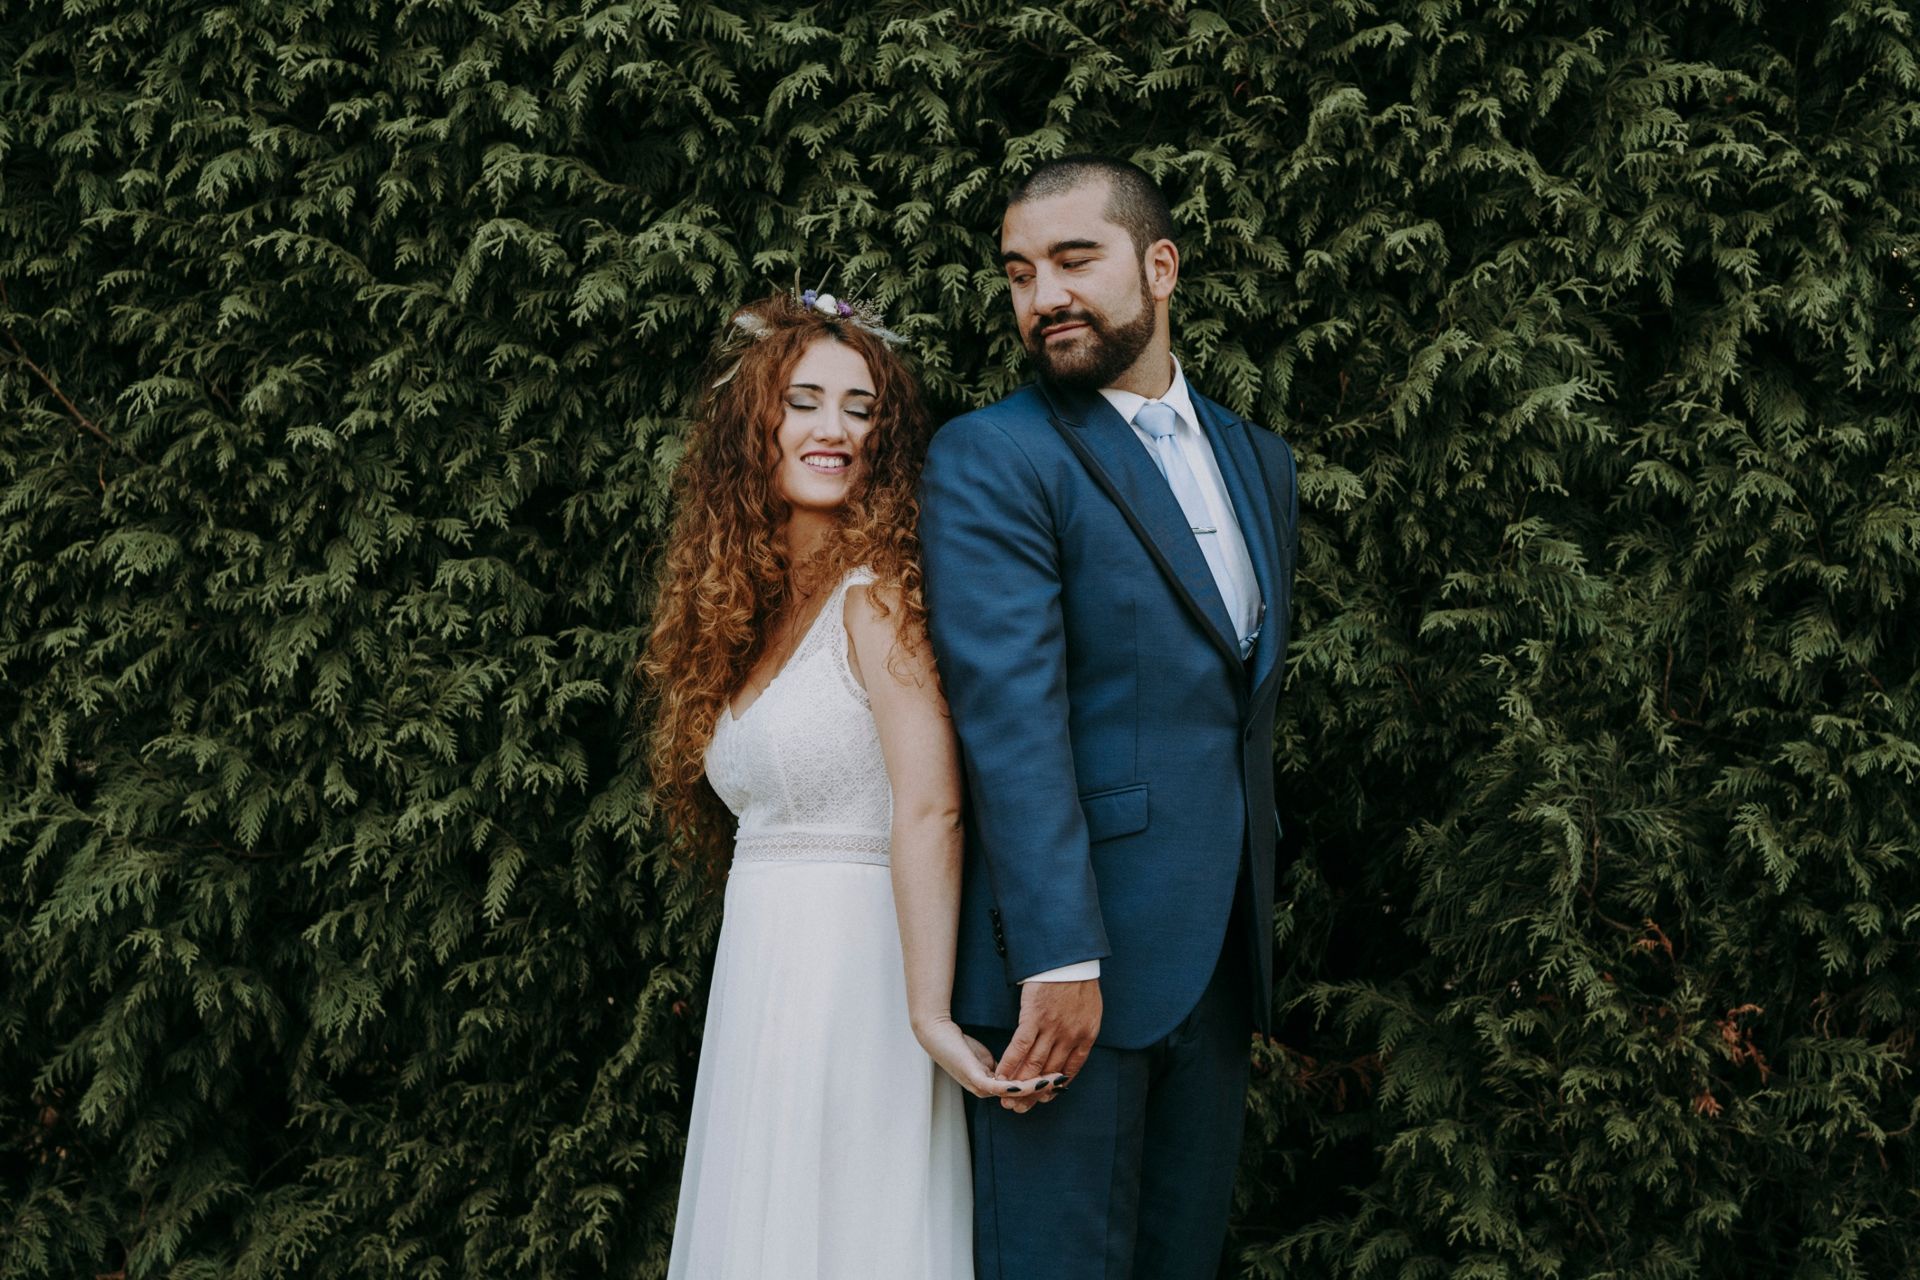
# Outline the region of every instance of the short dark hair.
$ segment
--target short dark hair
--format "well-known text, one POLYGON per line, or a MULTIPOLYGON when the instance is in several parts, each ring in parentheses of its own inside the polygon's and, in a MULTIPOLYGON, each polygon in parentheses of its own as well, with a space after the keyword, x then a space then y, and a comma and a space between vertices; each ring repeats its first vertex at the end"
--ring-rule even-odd
POLYGON ((1065 194, 1098 179, 1105 179, 1110 187, 1104 217, 1125 229, 1133 242, 1136 254, 1143 256, 1147 247, 1161 239, 1173 240, 1174 230, 1169 204, 1154 180, 1141 167, 1120 159, 1092 154, 1074 154, 1047 161, 1035 168, 1013 190, 1008 199, 1008 208, 1030 200, 1065 194))

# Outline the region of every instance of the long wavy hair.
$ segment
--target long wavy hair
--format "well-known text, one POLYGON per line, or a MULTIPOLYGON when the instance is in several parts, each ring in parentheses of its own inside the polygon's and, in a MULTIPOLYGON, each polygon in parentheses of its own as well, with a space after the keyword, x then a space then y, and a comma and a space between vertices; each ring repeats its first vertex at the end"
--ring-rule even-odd
POLYGON ((704 755, 721 713, 765 650, 771 621, 787 606, 794 576, 807 592, 860 565, 875 574, 873 600, 883 615, 898 607, 900 647, 910 654, 924 641, 926 618, 920 565, 917 488, 930 430, 918 383, 904 359, 864 324, 829 316, 786 295, 773 295, 736 310, 711 353, 674 488, 676 513, 665 551, 651 634, 638 666, 654 798, 684 848, 725 864, 733 820, 705 779, 704 755), (861 355, 875 380, 872 418, 858 452, 853 487, 824 546, 803 565, 792 565, 782 535, 790 510, 774 485, 787 384, 804 352, 817 340, 837 341, 861 355))

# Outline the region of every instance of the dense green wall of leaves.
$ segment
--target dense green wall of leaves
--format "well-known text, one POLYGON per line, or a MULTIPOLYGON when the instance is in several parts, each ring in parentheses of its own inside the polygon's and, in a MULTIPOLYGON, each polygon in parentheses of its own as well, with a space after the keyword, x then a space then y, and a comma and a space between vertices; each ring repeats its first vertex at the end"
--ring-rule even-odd
POLYGON ((1279 917, 1288 1030, 1262 1050, 1234 1232, 1238 1269, 1268 1277, 1885 1277, 1920 1274, 1915 1028, 1920 1024, 1920 420, 1920 32, 1905 0, 1067 2, 1064 6, 375 0, 185 5, 155 0, 9 0, 0 20, 0 1278, 648 1276, 664 1264, 716 900, 665 858, 633 751, 630 678, 693 359, 736 298, 821 277, 879 301, 915 343, 942 412, 998 397, 1025 377, 992 256, 1001 192, 1038 157, 1090 146, 1137 158, 1174 193, 1187 256, 1175 336, 1199 385, 1288 435, 1301 456, 1305 539, 1279 769, 1292 892, 1279 917))

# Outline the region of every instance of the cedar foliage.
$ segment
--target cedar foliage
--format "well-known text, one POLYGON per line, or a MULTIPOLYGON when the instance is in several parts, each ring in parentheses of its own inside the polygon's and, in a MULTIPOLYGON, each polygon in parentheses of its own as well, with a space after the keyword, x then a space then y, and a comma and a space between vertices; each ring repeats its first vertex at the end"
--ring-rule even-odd
POLYGON ((1918 1274, 1919 699, 1920 31, 1904 2, 1326 0, 1054 6, 706 3, 173 5, 144 0, 11 0, 0 35, 0 1278, 648 1276, 663 1268, 716 903, 651 825, 630 722, 651 565, 694 362, 734 300, 831 272, 910 335, 943 412, 999 397, 1026 377, 992 256, 1001 192, 1037 158, 1084 146, 1134 157, 1174 193, 1187 258, 1175 338, 1198 386, 1287 434, 1300 455, 1305 533, 1278 767, 1292 864, 1278 921, 1288 1030, 1261 1049, 1235 1218, 1234 1273, 1271 1277, 1883 1277, 1918 1274))

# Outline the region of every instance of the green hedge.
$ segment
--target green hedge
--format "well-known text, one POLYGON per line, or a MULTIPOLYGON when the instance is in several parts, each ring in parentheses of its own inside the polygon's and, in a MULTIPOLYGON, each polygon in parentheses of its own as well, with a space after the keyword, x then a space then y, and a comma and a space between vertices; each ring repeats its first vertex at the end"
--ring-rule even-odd
POLYGON ((0 1278, 651 1276, 663 1267, 717 901, 666 855, 635 755, 632 676, 692 363, 733 300, 800 281, 873 297, 914 341, 940 412, 997 398, 1025 377, 992 253, 1002 191, 1037 158, 1089 146, 1135 157, 1173 192, 1187 256, 1175 338, 1199 386, 1288 434, 1301 458, 1305 536, 1278 767, 1291 863, 1279 919, 1287 1031, 1262 1049, 1234 1230, 1239 1271, 1267 1277, 1885 1277, 1920 1274, 1916 1053, 1920 990, 1920 419, 1920 32, 1905 0, 1302 1, 1015 6, 402 3, 193 5, 144 0, 12 0, 0 26, 0 1278))

